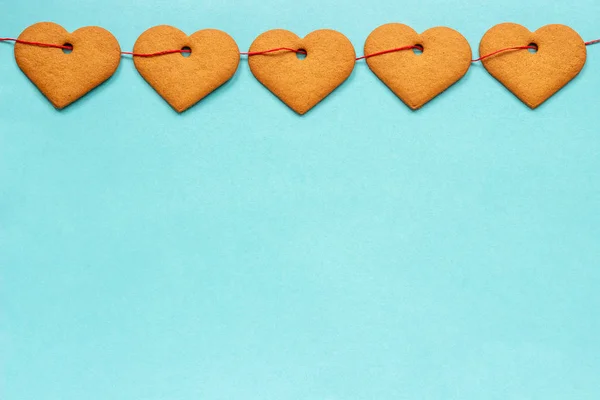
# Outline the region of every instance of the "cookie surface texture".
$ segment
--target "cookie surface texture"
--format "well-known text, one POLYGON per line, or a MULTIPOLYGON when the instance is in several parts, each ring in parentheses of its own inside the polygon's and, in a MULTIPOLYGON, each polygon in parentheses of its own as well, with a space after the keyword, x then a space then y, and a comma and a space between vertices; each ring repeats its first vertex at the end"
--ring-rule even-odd
POLYGON ((56 108, 61 109, 74 102, 111 77, 116 70, 120 62, 121 54, 120 46, 114 36, 104 28, 92 26, 80 28, 70 34, 62 26, 49 22, 41 22, 27 28, 18 36, 19 40, 60 45, 72 45, 72 52, 66 52, 59 48, 44 47, 28 44, 16 43, 14 49, 15 60, 22 71, 48 99, 56 108))
POLYGON ((366 61, 371 71, 407 105, 414 110, 419 108, 447 89, 465 75, 470 66, 472 54, 469 42, 458 32, 448 27, 437 27, 429 29, 419 34, 410 27, 399 23, 389 23, 376 28, 366 39, 364 47, 364 54, 368 55, 387 50, 411 46, 420 46, 423 50, 421 54, 416 53, 411 49, 398 51, 367 58, 366 61))
POLYGON ((183 112, 195 104, 230 79, 235 73, 239 64, 240 56, 237 44, 227 33, 214 29, 208 29, 200 30, 188 36, 177 28, 165 25, 150 28, 140 35, 134 46, 134 53, 149 54, 169 50, 189 49, 191 54, 175 53, 150 57, 133 57, 135 66, 141 75, 160 96, 178 112, 183 112))
POLYGON ((507 51, 485 59, 481 61, 488 72, 529 107, 536 108, 563 87, 580 72, 586 62, 586 47, 584 42, 577 32, 567 26, 557 24, 544 26, 533 33, 521 25, 511 23, 504 23, 495 26, 488 30, 480 42, 479 51, 481 55, 490 54, 500 49, 522 46, 535 45, 538 50, 534 53, 524 50, 507 51))
POLYGON ((348 78, 354 67, 356 58, 354 49, 350 41, 342 34, 336 31, 326 29, 313 31, 303 38, 287 30, 275 29, 264 33, 258 36, 250 47, 250 52, 258 52, 278 48, 287 48, 306 51, 306 58, 300 59, 296 53, 291 51, 281 51, 265 54, 248 56, 248 62, 252 73, 261 83, 282 101, 299 114, 304 114, 328 95, 348 78))

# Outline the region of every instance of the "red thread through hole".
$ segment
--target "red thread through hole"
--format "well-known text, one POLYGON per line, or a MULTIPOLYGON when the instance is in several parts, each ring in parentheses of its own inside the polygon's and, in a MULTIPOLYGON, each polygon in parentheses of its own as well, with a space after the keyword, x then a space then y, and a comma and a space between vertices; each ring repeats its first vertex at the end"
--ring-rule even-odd
POLYGON ((73 46, 67 43, 67 44, 60 45, 54 44, 44 43, 40 42, 28 41, 12 38, 0 38, 0 42, 13 42, 17 43, 30 45, 42 47, 57 48, 65 50, 73 50, 73 46))
POLYGON ((65 43, 64 45, 63 43, 63 47, 62 49, 63 53, 68 54, 70 54, 73 50, 73 45, 69 43, 65 43))
POLYGON ((191 49, 188 47, 184 47, 181 49, 167 50, 150 53, 145 53, 125 52, 121 52, 122 55, 130 55, 134 57, 152 57, 165 55, 170 54, 174 54, 178 53, 183 55, 188 52, 188 56, 191 55, 191 49))
POLYGON ((241 55, 252 56, 260 55, 264 55, 276 52, 284 51, 298 53, 306 55, 307 54, 305 50, 303 49, 295 49, 284 47, 278 47, 280 48, 276 48, 262 51, 248 52, 240 52, 241 55))
POLYGON ((356 61, 385 54, 387 54, 400 51, 411 50, 416 50, 423 51, 423 47, 420 45, 414 45, 410 46, 406 46, 390 49, 385 50, 369 54, 361 56, 356 58, 356 61))
POLYGON ((499 54, 511 51, 522 50, 533 50, 537 51, 537 46, 528 45, 526 46, 520 46, 501 49, 485 55, 479 57, 479 58, 471 60, 471 62, 479 62, 491 57, 495 56, 499 54))

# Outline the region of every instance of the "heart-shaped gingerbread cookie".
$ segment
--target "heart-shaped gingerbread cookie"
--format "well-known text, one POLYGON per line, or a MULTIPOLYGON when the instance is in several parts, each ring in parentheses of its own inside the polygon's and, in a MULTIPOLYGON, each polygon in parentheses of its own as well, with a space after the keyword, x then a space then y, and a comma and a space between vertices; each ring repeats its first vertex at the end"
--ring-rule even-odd
POLYGON ((189 36, 175 27, 164 25, 153 27, 145 31, 137 40, 134 46, 134 53, 149 54, 167 50, 174 50, 189 48, 191 53, 175 53, 151 57, 140 57, 134 56, 134 65, 143 78, 178 112, 182 112, 195 104, 230 79, 236 71, 239 63, 240 56, 237 44, 227 33, 214 29, 207 29, 198 31, 189 36))
POLYGON ((557 24, 547 25, 533 32, 520 25, 512 23, 505 23, 494 26, 486 32, 481 41, 479 51, 482 56, 502 49, 532 45, 537 46, 537 52, 533 53, 527 50, 506 51, 485 59, 482 62, 487 71, 522 101, 532 108, 536 108, 564 86, 580 72, 586 62, 586 47, 584 41, 574 30, 567 26, 557 24))
POLYGON ((72 33, 67 32, 64 28, 57 24, 49 22, 41 22, 33 25, 25 29, 17 39, 23 41, 63 45, 71 45, 73 49, 70 53, 58 48, 45 47, 21 43, 16 43, 14 49, 15 58, 19 67, 24 73, 50 101, 56 108, 62 109, 83 96, 112 76, 119 65, 121 52, 119 44, 113 35, 105 29, 93 26, 80 28, 72 33))
POLYGON ((445 90, 465 75, 470 66, 472 53, 467 40, 458 32, 452 29, 444 27, 436 27, 419 34, 407 25, 396 23, 389 23, 376 28, 367 38, 364 47, 365 55, 373 54, 381 51, 410 46, 420 46, 424 50, 420 55, 410 50, 405 50, 369 57, 366 61, 369 67, 382 82, 386 85, 407 105, 413 110, 419 108, 445 90))
POLYGON ((326 29, 314 31, 302 38, 287 30, 278 29, 268 31, 258 36, 251 45, 250 52, 259 52, 279 48, 288 48, 296 50, 305 50, 306 58, 300 59, 295 52, 287 51, 282 51, 265 54, 249 56, 249 65, 252 73, 262 84, 286 104, 299 114, 304 114, 318 103, 348 78, 355 66, 355 51, 350 41, 342 34, 336 31, 326 29))

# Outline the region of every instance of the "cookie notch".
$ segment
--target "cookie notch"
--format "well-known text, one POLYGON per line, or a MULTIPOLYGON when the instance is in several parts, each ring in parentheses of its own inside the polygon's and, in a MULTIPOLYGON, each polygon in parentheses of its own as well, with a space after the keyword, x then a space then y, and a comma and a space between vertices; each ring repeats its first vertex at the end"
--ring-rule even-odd
POLYGON ((20 43, 15 43, 14 54, 17 65, 28 78, 53 105, 56 109, 63 109, 77 100, 110 78, 116 70, 120 62, 121 51, 118 41, 109 31, 97 26, 82 27, 71 33, 67 31, 60 25, 50 22, 41 22, 30 26, 19 35, 18 40, 33 42, 50 43, 58 45, 70 44, 73 48, 69 54, 58 48, 44 47, 20 43))
POLYGON ((250 52, 258 52, 276 48, 288 48, 306 51, 306 58, 300 59, 295 52, 284 51, 261 55, 250 56, 248 61, 251 72, 257 80, 294 111, 302 116, 332 92, 348 78, 354 69, 356 55, 351 42, 342 34, 336 31, 327 29, 316 30, 301 38, 292 32, 281 29, 275 29, 263 33, 256 38, 250 47, 250 52))
POLYGON ((412 46, 420 46, 423 50, 420 55, 410 50, 398 51, 367 58, 366 62, 373 73, 409 107, 413 110, 418 109, 443 92, 463 77, 470 67, 472 54, 469 42, 458 32, 448 27, 437 27, 431 28, 419 34, 409 26, 398 23, 389 23, 376 28, 366 39, 363 54, 367 55, 391 49, 412 46))
POLYGON ((580 73, 586 62, 586 46, 584 40, 570 27, 558 24, 546 25, 533 32, 520 25, 512 23, 503 23, 493 27, 485 33, 480 43, 479 50, 481 55, 489 54, 500 49, 522 46, 534 45, 538 49, 535 53, 525 50, 509 51, 484 59, 482 62, 487 71, 518 98, 532 109, 536 108, 546 101, 580 73))

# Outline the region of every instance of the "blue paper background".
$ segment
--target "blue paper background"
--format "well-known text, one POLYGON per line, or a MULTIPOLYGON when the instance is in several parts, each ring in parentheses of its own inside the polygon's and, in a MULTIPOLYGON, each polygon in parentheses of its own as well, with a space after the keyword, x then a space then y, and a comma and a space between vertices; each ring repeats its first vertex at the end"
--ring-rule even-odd
MULTIPOLYGON (((112 80, 62 112, 54 110, 15 65, 11 44, 0 44, 0 136, 1 396, 2 400, 316 399, 600 399, 600 290, 600 118, 597 108, 600 92, 600 47, 588 47, 588 63, 579 77, 535 112, 528 109, 476 64, 463 80, 418 112, 409 111, 360 61, 347 83, 304 117, 298 117, 253 78, 244 59, 232 81, 187 112, 179 116, 144 82, 126 56, 112 80)), ((571 25, 586 41, 600 37, 600 2, 498 1, 483 5, 478 1, 260 1, 65 1, 29 0, 2 8, 0 35, 14 37, 32 23, 49 19, 70 29, 97 24, 111 31, 128 51, 142 31, 156 24, 171 24, 187 32, 214 26, 231 34, 243 51, 259 33, 281 26, 302 35, 324 26, 346 33, 361 55, 364 40, 375 27, 388 22, 405 22, 419 31, 438 25, 452 26, 466 36, 476 54, 479 40, 489 27, 508 20, 535 29, 550 22, 571 25)))

